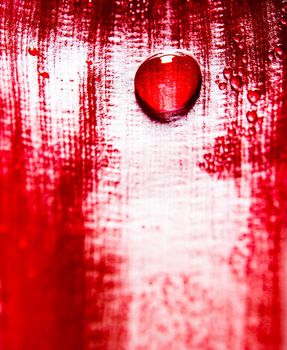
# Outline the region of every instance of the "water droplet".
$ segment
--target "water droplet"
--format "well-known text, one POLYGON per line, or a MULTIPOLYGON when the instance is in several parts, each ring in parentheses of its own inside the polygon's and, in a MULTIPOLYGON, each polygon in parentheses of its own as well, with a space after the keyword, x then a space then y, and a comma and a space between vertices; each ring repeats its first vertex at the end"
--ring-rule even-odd
POLYGON ((223 75, 225 79, 229 80, 231 78, 232 74, 232 69, 229 67, 225 68, 223 71, 223 75))
POLYGON ((222 136, 220 136, 215 139, 217 145, 223 145, 224 143, 224 137, 222 136))
POLYGON ((251 123, 255 123, 257 121, 258 117, 256 111, 249 111, 248 113, 247 111, 246 117, 248 122, 251 123))
POLYGON ((287 25, 287 15, 283 15, 281 19, 282 26, 283 25, 287 25))
POLYGON ((245 43, 242 42, 238 44, 238 48, 241 50, 245 49, 245 43))
POLYGON ((233 90, 237 92, 238 92, 242 90, 242 84, 243 86, 242 79, 240 76, 233 76, 230 80, 230 84, 233 90))
POLYGON ((28 48, 28 53, 33 56, 38 56, 39 54, 39 53, 38 49, 34 48, 35 47, 32 47, 28 48))
POLYGON ((268 54, 268 60, 271 62, 273 62, 275 57, 274 58, 274 54, 271 50, 268 54))
POLYGON ((142 63, 138 69, 135 76, 135 93, 139 102, 145 111, 152 117, 168 122, 184 114, 190 109, 198 94, 201 83, 201 72, 198 64, 192 56, 186 53, 179 51, 174 51, 170 52, 162 52, 154 54, 142 63))
POLYGON ((250 126, 247 130, 247 135, 245 136, 249 137, 252 137, 256 135, 256 129, 253 125, 251 128, 250 126))
POLYGON ((242 40, 242 38, 240 34, 236 34, 234 37, 234 41, 237 43, 240 43, 242 40))
POLYGON ((245 64, 247 64, 248 60, 248 58, 245 54, 243 57, 242 55, 242 62, 245 64))
POLYGON ((220 90, 225 90, 227 86, 228 85, 224 82, 220 82, 219 85, 218 84, 220 90))
POLYGON ((261 94, 259 90, 250 90, 249 92, 248 90, 247 97, 250 103, 254 103, 258 102, 258 101, 260 98, 261 94))
POLYGON ((287 14, 287 4, 284 4, 282 8, 282 12, 285 14, 287 14))
POLYGON ((238 70, 237 71, 239 76, 243 78, 245 75, 245 71, 243 67, 238 67, 238 70))
POLYGON ((277 58, 282 59, 284 55, 285 51, 285 49, 282 45, 278 45, 274 50, 274 54, 277 58))
POLYGON ((43 77, 45 79, 49 79, 49 77, 50 77, 48 72, 44 71, 39 72, 41 71, 38 72, 39 76, 43 77))
POLYGON ((201 170, 205 170, 206 168, 206 164, 204 162, 200 162, 198 165, 201 170))

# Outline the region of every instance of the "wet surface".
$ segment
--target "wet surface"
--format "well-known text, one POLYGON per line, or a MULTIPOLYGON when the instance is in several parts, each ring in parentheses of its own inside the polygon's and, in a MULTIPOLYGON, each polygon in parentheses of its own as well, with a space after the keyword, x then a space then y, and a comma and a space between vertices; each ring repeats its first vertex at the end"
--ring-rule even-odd
POLYGON ((0 282, 0 343, 3 350, 39 349, 44 350, 122 350, 205 350, 286 349, 286 308, 285 286, 286 260, 285 245, 286 217, 287 50, 287 1, 219 1, 170 1, 38 0, 1 0, 0 5, 0 111, 1 161, 0 282), (148 118, 137 103, 134 93, 134 76, 139 65, 152 53, 170 49, 179 49, 189 51, 199 63, 202 75, 202 86, 197 102, 185 117, 167 125, 148 118))

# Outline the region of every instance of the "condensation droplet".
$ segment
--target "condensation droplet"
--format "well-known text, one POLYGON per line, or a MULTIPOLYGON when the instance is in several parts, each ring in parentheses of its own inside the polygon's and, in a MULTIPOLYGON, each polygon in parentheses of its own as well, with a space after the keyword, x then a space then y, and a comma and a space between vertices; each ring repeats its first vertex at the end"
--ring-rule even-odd
POLYGON ((242 40, 242 38, 240 34, 236 34, 234 37, 234 41, 237 43, 240 43, 242 40))
POLYGON ((261 94, 259 90, 249 90, 247 94, 247 97, 250 103, 254 103, 258 102, 258 101, 260 98, 261 94))
POLYGON ((282 25, 285 25, 283 26, 287 25, 287 15, 283 15, 281 18, 281 21, 282 25))
POLYGON ((241 50, 244 50, 245 48, 245 43, 242 42, 238 44, 238 48, 241 50))
POLYGON ((231 78, 232 74, 232 69, 230 67, 226 67, 223 71, 223 75, 225 79, 229 80, 231 78))
POLYGON ((274 54, 277 58, 282 59, 284 55, 285 51, 285 49, 282 45, 278 45, 274 50, 274 54))
POLYGON ((219 89, 221 90, 225 90, 227 86, 228 85, 224 82, 220 82, 218 85, 219 89))
POLYGON ((45 71, 43 71, 39 72, 41 71, 38 72, 39 76, 43 77, 45 79, 49 79, 50 78, 49 73, 45 71))
POLYGON ((268 58, 269 62, 273 62, 275 58, 274 55, 274 54, 271 50, 268 54, 268 58))
POLYGON ((247 135, 245 136, 250 137, 254 137, 256 134, 256 129, 253 125, 251 128, 250 126, 247 130, 247 135))
POLYGON ((256 122, 258 118, 257 113, 256 111, 248 111, 246 115, 247 121, 250 123, 254 123, 256 122))
POLYGON ((242 84, 243 86, 242 79, 240 76, 233 76, 230 80, 230 84, 233 90, 237 92, 238 92, 242 90, 242 84))
POLYGON ((29 48, 28 49, 28 53, 33 56, 38 56, 39 54, 38 48, 37 50, 35 47, 31 47, 29 48))
POLYGON ((243 57, 242 55, 242 62, 245 64, 247 64, 248 60, 248 58, 245 54, 243 57))

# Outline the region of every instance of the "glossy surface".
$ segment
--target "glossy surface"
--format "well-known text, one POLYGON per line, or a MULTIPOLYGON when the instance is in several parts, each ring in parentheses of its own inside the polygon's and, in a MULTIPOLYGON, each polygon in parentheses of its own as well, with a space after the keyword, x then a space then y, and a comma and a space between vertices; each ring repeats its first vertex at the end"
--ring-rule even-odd
POLYGON ((173 119, 177 119, 180 115, 186 114, 197 97, 199 92, 201 81, 201 72, 198 64, 192 56, 186 53, 180 51, 155 53, 141 64, 136 73, 135 80, 135 92, 141 105, 150 115, 163 121, 169 121, 173 119))
POLYGON ((286 146, 287 124, 286 1, 274 0, 76 0, 1 0, 0 5, 0 134, 1 138, 0 285, 0 350, 287 350, 286 333, 287 295, 286 260, 287 173, 286 146), (200 96, 186 117, 169 124, 155 122, 146 116, 134 98, 134 75, 139 66, 150 54, 172 48, 191 52, 201 66, 202 78, 200 96))

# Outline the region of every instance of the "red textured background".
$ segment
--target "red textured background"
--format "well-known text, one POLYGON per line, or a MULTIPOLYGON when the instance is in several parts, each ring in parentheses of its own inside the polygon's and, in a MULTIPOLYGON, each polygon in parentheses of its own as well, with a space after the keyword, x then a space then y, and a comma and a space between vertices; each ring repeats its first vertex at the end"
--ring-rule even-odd
POLYGON ((286 349, 286 305, 286 209, 287 67, 286 60, 287 30, 287 2, 278 0, 33 0, 0 0, 1 217, 0 228, 0 342, 2 350, 261 350, 286 349), (203 77, 201 93, 195 105, 186 117, 169 124, 161 124, 148 118, 137 104, 133 89, 133 77, 139 65, 150 53, 168 48, 178 48, 190 51, 199 62, 203 77))

